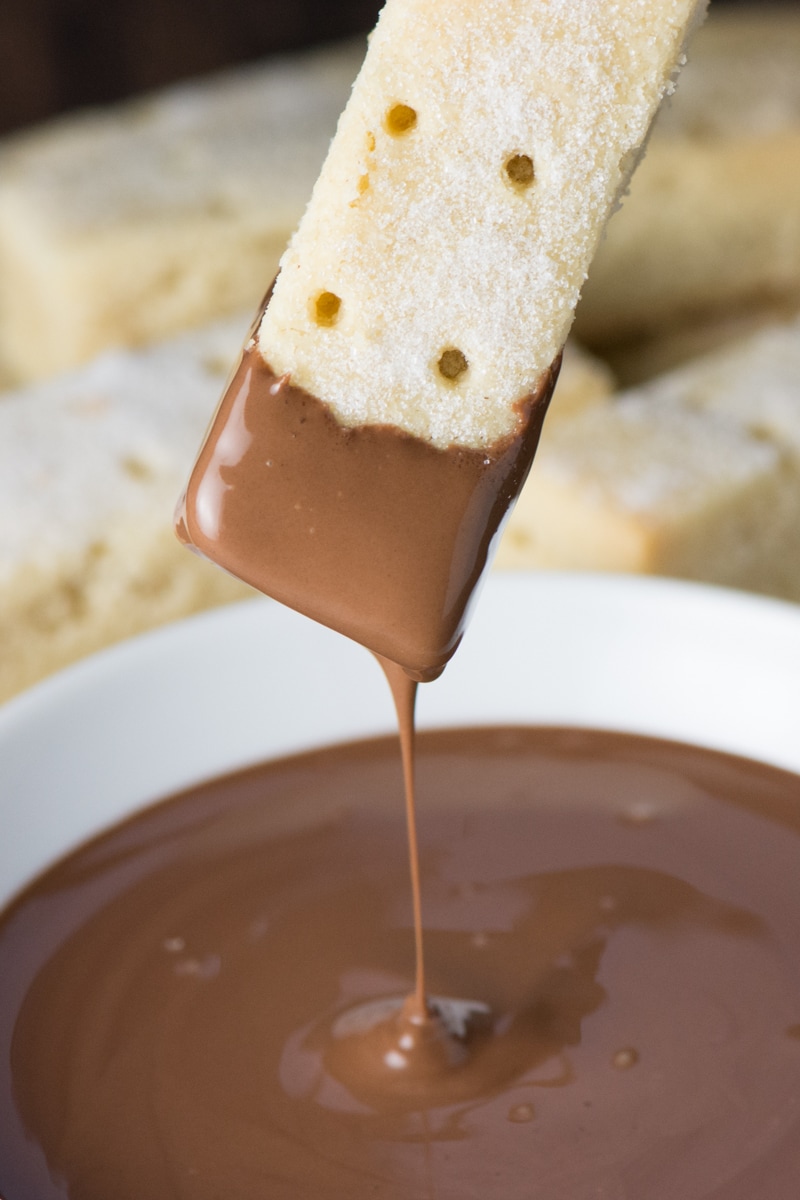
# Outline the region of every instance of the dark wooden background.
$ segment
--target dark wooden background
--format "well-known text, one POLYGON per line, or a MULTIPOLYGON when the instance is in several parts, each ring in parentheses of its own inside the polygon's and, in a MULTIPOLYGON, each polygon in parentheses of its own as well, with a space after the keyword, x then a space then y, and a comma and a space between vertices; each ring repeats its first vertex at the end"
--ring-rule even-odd
POLYGON ((77 106, 102 104, 216 68, 372 28, 382 0, 0 0, 0 132, 5 132, 77 106))
MULTIPOLYGON (((103 104, 226 65, 370 29, 383 0, 0 0, 0 133, 14 130, 59 112, 81 106, 103 104)), ((712 0, 715 5, 736 0, 712 0)))

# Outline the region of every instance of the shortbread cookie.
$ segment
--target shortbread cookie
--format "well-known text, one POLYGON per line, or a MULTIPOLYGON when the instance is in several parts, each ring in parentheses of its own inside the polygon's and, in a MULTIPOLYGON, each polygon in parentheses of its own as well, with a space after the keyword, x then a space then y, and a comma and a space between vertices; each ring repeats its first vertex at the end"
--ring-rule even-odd
POLYGON ((690 0, 630 0, 611 6, 588 0, 388 0, 304 217, 286 254, 260 324, 210 431, 189 484, 179 530, 184 539, 264 591, 355 639, 422 679, 439 673, 459 642, 470 596, 492 552, 497 529, 526 476, 582 284, 608 214, 626 185, 661 98, 671 90, 689 29, 705 7, 690 0))
POLYGON ((753 5, 713 8, 710 19, 692 44, 692 58, 675 98, 660 115, 644 161, 621 212, 612 220, 591 272, 577 316, 576 331, 594 347, 662 330, 666 326, 771 303, 800 306, 800 11, 794 6, 753 5))
POLYGON ((208 411, 225 380, 231 358, 247 323, 240 317, 144 351, 110 353, 79 372, 8 394, 0 403, 0 701, 66 663, 125 636, 204 607, 248 595, 248 588, 177 546, 172 529, 172 512, 189 457, 206 423, 208 411))
POLYGON ((735 351, 710 357, 621 396, 615 403, 562 424, 551 431, 508 525, 496 562, 502 566, 594 569, 676 575, 800 600, 800 326, 765 331, 735 351))
POLYGON ((634 387, 674 370, 695 359, 723 350, 751 337, 760 330, 792 321, 796 314, 795 306, 765 305, 737 313, 725 313, 703 320, 697 320, 655 331, 651 336, 639 338, 604 348, 604 359, 621 387, 634 387))
POLYGON ((679 402, 695 411, 722 417, 735 424, 760 440, 770 442, 800 463, 800 317, 790 322, 774 325, 727 349, 692 363, 666 377, 653 381, 647 392, 653 404, 662 407, 679 402))
POLYGON ((0 357, 0 394, 13 388, 15 383, 14 379, 6 365, 0 357))
POLYGON ((614 374, 605 362, 589 353, 571 338, 565 348, 558 380, 548 412, 546 424, 541 437, 546 438, 553 427, 563 421, 569 421, 580 413, 609 403, 617 388, 614 374))
POLYGON ((713 4, 707 21, 693 40, 691 61, 681 79, 680 95, 664 107, 658 118, 658 134, 711 139, 719 137, 766 136, 795 127, 800 123, 800 14, 795 4, 772 0, 753 0, 740 5, 713 4))
POLYGON ((362 41, 282 59, 174 88, 144 100, 65 119, 6 143, 0 154, 0 356, 20 380, 37 378, 88 360, 106 346, 144 343, 220 315, 256 305, 303 210, 363 54, 362 41))

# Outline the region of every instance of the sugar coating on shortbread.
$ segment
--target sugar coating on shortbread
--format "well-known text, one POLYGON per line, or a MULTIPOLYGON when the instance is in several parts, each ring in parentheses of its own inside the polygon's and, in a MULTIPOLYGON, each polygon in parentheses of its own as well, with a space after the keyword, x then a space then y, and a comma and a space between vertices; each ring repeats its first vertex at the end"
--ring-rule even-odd
POLYGON ((566 340, 575 306, 607 217, 624 190, 661 98, 671 90, 689 30, 703 14, 703 0, 625 0, 614 5, 578 0, 388 0, 305 216, 287 252, 258 336, 261 353, 273 370, 327 403, 343 424, 389 423, 435 444, 488 447, 517 430, 519 401, 536 390, 566 340))
POLYGON ((499 566, 596 569, 678 575, 800 600, 800 322, 766 329, 740 345, 697 361, 552 427, 542 443, 535 468, 510 519, 496 559, 499 566))

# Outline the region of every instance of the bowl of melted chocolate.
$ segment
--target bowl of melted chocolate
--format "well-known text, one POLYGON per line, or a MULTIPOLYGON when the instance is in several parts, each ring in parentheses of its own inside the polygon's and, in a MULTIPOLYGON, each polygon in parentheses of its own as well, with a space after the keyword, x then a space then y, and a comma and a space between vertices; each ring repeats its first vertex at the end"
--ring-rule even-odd
POLYGON ((458 653, 440 680, 419 690, 415 820, 409 845, 403 771, 390 693, 369 653, 267 600, 191 620, 97 656, 17 699, 0 712, 0 1196, 5 1200, 334 1200, 797 1200, 800 1167, 800 610, 780 603, 670 581, 555 576, 491 578, 458 653))

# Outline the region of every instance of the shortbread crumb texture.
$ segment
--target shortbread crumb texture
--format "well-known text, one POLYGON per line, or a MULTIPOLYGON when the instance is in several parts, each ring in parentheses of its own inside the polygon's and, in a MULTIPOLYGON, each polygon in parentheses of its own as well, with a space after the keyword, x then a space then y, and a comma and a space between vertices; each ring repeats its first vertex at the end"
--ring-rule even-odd
POLYGON ((689 0, 631 0, 607 6, 592 0, 388 0, 299 231, 288 249, 258 337, 262 354, 276 373, 290 372, 294 383, 329 403, 343 424, 390 423, 439 445, 489 446, 515 430, 518 400, 533 392, 566 340, 572 314, 608 213, 624 189, 661 97, 672 88, 689 26, 703 11, 689 0))
POLYGON ((190 461, 248 324, 241 316, 140 352, 108 353, 81 371, 9 394, 0 401, 0 701, 76 659, 124 637, 200 609, 253 594, 249 588, 182 548, 173 534, 172 513, 190 461))

